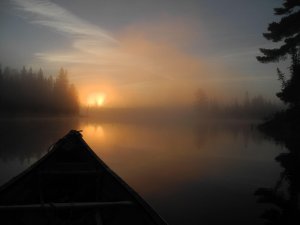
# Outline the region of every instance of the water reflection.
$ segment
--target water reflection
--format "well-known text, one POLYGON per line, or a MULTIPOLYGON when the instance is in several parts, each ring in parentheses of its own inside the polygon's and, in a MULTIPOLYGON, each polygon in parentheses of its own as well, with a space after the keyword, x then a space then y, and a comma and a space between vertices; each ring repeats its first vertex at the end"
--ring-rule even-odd
POLYGON ((1 120, 0 123, 1 128, 0 131, 0 147, 1 149, 0 154, 0 158, 5 161, 17 158, 22 161, 35 157, 39 158, 46 151, 50 145, 56 141, 66 133, 72 127, 76 129, 78 126, 78 119, 62 119, 21 119, 1 120))
POLYGON ((282 150, 273 141, 267 140, 247 122, 204 122, 196 124, 174 123, 105 123, 105 121, 88 118, 79 119, 55 119, 17 120, 1 121, 0 150, 0 182, 2 183, 20 172, 43 155, 50 145, 65 134, 71 129, 78 129, 83 130, 83 137, 91 147, 107 164, 139 193, 171 224, 243 224, 258 224, 257 216, 261 210, 256 205, 252 197, 253 190, 261 186, 270 185, 280 170, 270 160, 282 150))
MULTIPOLYGON (((256 153, 252 151, 252 144, 263 138, 250 127, 248 123, 204 123, 194 126, 155 124, 145 126, 133 124, 94 124, 90 121, 84 121, 81 125, 85 139, 97 153, 102 158, 118 173, 133 185, 145 194, 163 192, 168 192, 170 187, 173 189, 180 188, 180 184, 184 184, 186 181, 197 180, 203 176, 207 176, 221 170, 221 168, 228 167, 231 162, 237 160, 249 159, 257 160, 256 153), (154 184, 149 178, 155 179, 154 184)), ((269 155, 266 149, 261 149, 260 156, 269 155)))
POLYGON ((299 140, 300 136, 298 132, 293 132, 286 136, 280 136, 280 134, 268 133, 277 142, 287 147, 288 152, 282 153, 278 155, 275 159, 280 165, 283 169, 280 174, 279 178, 274 187, 265 188, 260 188, 256 190, 255 194, 258 198, 258 202, 261 203, 271 205, 271 208, 266 209, 261 216, 265 220, 265 224, 273 225, 278 224, 283 225, 300 224, 300 210, 299 206, 300 180, 300 151, 299 153, 300 145, 299 140))
POLYGON ((272 142, 265 139, 263 135, 255 130, 248 122, 210 122, 195 124, 133 124, 129 123, 117 124, 96 123, 92 121, 81 121, 81 126, 84 131, 84 138, 104 161, 155 207, 170 224, 247 224, 259 224, 258 215, 260 211, 252 197, 253 189, 265 184, 270 184, 275 177, 279 170, 272 162, 272 158, 282 150, 272 142))
POLYGON ((17 118, 15 119, 0 119, 0 124, 0 185, 16 175, 45 154, 50 146, 65 134, 71 129, 78 129, 78 119, 52 118, 35 119, 31 118, 17 118))

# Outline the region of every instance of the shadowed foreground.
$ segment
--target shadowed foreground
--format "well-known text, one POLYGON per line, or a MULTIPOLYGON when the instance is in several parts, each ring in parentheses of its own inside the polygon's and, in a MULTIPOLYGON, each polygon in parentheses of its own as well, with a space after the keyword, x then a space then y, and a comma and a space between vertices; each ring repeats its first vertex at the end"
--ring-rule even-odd
MULTIPOLYGON (((300 223, 300 206, 299 202, 300 190, 300 154, 299 150, 300 148, 299 141, 300 135, 298 122, 299 118, 292 123, 277 123, 273 121, 268 124, 264 124, 261 128, 267 135, 279 144, 285 146, 288 151, 279 154, 275 159, 278 164, 282 167, 282 171, 279 176, 278 180, 273 187, 262 187, 256 190, 255 193, 258 203, 267 204, 269 208, 264 211, 261 216, 265 220, 265 224, 270 225, 291 225, 300 223), (270 130, 270 125, 275 126, 282 126, 281 129, 270 130)), ((281 115, 286 115, 286 113, 281 115)))
POLYGON ((106 166, 95 154, 83 140, 80 133, 76 131, 72 131, 54 145, 48 154, 24 172, 0 188, 0 210, 1 220, 6 224, 166 224, 154 210, 135 192, 123 181, 106 166))

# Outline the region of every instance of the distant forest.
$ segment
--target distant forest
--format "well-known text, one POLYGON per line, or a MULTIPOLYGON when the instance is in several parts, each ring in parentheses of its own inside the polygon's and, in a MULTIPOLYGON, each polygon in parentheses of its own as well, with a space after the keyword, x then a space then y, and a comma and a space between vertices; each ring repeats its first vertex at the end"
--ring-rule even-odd
POLYGON ((56 77, 49 76, 45 76, 41 68, 36 72, 31 69, 26 69, 24 66, 21 71, 7 67, 3 69, 0 66, 0 114, 5 115, 35 114, 58 115, 74 115, 79 113, 79 103, 76 89, 74 85, 69 83, 67 71, 62 68, 56 77))
POLYGON ((213 99, 209 99, 205 93, 200 88, 196 94, 196 106, 198 113, 198 115, 216 118, 244 119, 265 119, 270 116, 283 109, 283 106, 266 99, 260 95, 252 97, 249 96, 248 92, 245 92, 244 98, 240 100, 235 99, 230 102, 232 103, 222 103, 218 101, 213 99))

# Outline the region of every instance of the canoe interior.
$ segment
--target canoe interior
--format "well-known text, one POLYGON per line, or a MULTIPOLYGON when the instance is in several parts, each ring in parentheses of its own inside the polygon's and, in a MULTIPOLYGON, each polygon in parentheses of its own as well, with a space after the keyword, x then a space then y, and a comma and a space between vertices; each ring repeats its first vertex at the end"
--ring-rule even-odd
POLYGON ((92 151, 82 138, 81 134, 76 131, 70 131, 67 135, 57 142, 45 156, 25 171, 0 188, 0 224, 28 224, 32 225, 37 224, 103 224, 107 225, 120 224, 167 224, 134 190, 133 190, 120 178, 106 166, 104 162, 92 151))

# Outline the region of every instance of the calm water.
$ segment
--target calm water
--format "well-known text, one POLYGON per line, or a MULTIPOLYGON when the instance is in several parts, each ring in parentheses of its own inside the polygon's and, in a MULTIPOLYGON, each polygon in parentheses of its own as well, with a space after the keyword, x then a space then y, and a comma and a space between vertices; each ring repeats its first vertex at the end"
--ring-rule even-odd
POLYGON ((264 223, 258 216, 265 210, 264 206, 256 203, 254 192, 257 188, 262 187, 274 186, 279 176, 281 169, 274 159, 279 153, 286 150, 271 141, 266 139, 247 122, 217 122, 190 124, 161 124, 107 123, 97 120, 83 118, 81 119, 22 119, 0 120, 0 184, 4 183, 36 161, 47 152, 48 147, 71 129, 83 130, 83 136, 86 141, 97 154, 120 176, 154 207, 169 224, 260 224, 264 223))

